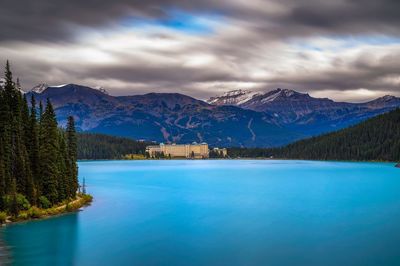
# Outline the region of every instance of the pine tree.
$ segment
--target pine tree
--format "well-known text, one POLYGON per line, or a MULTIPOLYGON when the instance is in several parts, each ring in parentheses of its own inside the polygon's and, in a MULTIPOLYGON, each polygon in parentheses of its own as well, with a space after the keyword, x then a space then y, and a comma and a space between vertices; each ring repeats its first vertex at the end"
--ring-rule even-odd
POLYGON ((19 212, 17 200, 16 183, 14 179, 11 186, 11 200, 10 213, 11 213, 13 217, 17 217, 19 212))
POLYGON ((4 206, 3 199, 5 195, 5 181, 8 175, 7 174, 7 166, 6 162, 7 156, 7 145, 8 147, 6 140, 7 124, 7 108, 5 100, 4 91, 3 89, 0 89, 0 210, 4 210, 4 206))
POLYGON ((71 116, 69 116, 68 119, 66 131, 67 139, 68 160, 69 164, 68 167, 70 171, 69 176, 69 193, 68 193, 70 197, 74 197, 78 188, 78 167, 76 162, 77 160, 77 139, 74 118, 71 116))
POLYGON ((63 130, 59 130, 58 144, 59 146, 57 162, 58 162, 58 168, 59 172, 58 181, 57 186, 58 184, 57 192, 58 190, 58 201, 62 201, 68 198, 69 198, 69 188, 70 184, 69 180, 71 170, 70 172, 69 168, 71 163, 68 157, 67 147, 63 130))
POLYGON ((47 102, 46 107, 41 118, 40 143, 39 155, 40 165, 40 172, 42 183, 42 194, 53 204, 58 203, 57 180, 59 175, 58 162, 57 163, 59 145, 58 140, 58 132, 57 123, 54 111, 51 103, 48 99, 47 102))
POLYGON ((34 186, 34 201, 36 202, 37 198, 40 193, 40 189, 41 185, 39 173, 39 149, 38 126, 37 118, 36 103, 35 98, 32 94, 31 99, 31 105, 29 123, 29 134, 28 132, 29 140, 29 145, 28 143, 29 151, 30 163, 32 174, 34 186))
POLYGON ((44 111, 42 101, 40 101, 39 106, 39 124, 41 122, 43 114, 43 109, 44 111))
MULTIPOLYGON (((36 203, 36 198, 34 184, 34 180, 33 176, 31 163, 30 159, 31 143, 30 118, 29 109, 26 97, 24 94, 22 101, 22 111, 21 115, 22 127, 23 133, 22 131, 23 137, 21 147, 22 153, 21 155, 23 159, 24 165, 25 171, 24 169, 25 175, 25 184, 24 191, 27 198, 31 203, 36 203)), ((19 81, 16 82, 19 84, 19 81)))
POLYGON ((9 137, 8 141, 10 145, 10 150, 8 151, 10 155, 10 167, 11 177, 6 187, 15 187, 13 193, 16 193, 23 185, 23 180, 22 176, 25 174, 24 171, 25 166, 21 154, 22 152, 21 147, 22 143, 21 136, 21 126, 20 95, 15 89, 15 85, 12 79, 12 75, 9 62, 7 60, 6 66, 5 77, 5 81, 6 79, 4 90, 6 98, 6 102, 9 106, 9 117, 7 122, 9 126, 10 131, 8 133, 7 137, 9 137))
POLYGON ((11 126, 13 122, 12 105, 13 90, 12 75, 10 68, 9 62, 7 60, 5 72, 5 76, 6 82, 2 91, 2 103, 0 106, 0 132, 2 140, 3 155, 2 157, 4 168, 4 174, 2 183, 4 184, 4 194, 9 194, 12 182, 12 173, 14 165, 12 157, 13 153, 12 140, 12 128, 11 126))

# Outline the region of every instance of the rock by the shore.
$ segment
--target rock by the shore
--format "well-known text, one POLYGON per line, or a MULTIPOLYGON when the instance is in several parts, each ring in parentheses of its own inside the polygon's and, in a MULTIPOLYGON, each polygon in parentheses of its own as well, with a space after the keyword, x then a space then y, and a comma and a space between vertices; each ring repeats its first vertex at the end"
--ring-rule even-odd
POLYGON ((396 166, 394 167, 400 168, 400 163, 396 164, 396 166))

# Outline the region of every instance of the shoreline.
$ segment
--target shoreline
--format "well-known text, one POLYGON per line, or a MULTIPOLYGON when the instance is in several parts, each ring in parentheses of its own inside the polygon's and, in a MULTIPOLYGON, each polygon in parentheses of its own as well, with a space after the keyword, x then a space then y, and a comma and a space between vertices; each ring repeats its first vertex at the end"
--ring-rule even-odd
POLYGON ((124 158, 118 159, 78 159, 78 162, 102 161, 168 161, 173 160, 186 161, 219 160, 233 160, 231 161, 238 160, 262 160, 271 161, 275 160, 290 161, 308 161, 331 162, 348 162, 371 163, 391 163, 396 164, 395 167, 400 167, 400 163, 396 161, 374 160, 331 160, 303 159, 291 159, 285 158, 253 157, 244 157, 240 158, 219 158, 197 159, 174 158, 170 159, 122 159, 124 158))
POLYGON ((93 200, 92 196, 88 194, 82 195, 84 194, 79 194, 74 200, 69 202, 58 205, 48 209, 42 209, 35 206, 31 207, 29 210, 25 210, 20 212, 17 217, 7 216, 6 220, 0 224, 4 226, 26 222, 43 220, 61 215, 78 211, 84 207, 90 206, 93 200))

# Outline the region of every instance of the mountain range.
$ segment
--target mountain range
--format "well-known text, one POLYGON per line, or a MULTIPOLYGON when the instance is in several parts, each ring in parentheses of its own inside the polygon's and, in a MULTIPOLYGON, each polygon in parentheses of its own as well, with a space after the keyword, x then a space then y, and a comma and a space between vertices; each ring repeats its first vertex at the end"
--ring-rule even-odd
POLYGON ((77 128, 82 131, 101 133, 148 141, 186 143, 195 141, 200 142, 206 142, 213 146, 240 147, 263 147, 280 146, 303 138, 346 127, 400 106, 400 99, 392 96, 386 96, 364 104, 335 102, 329 99, 314 98, 308 95, 291 90, 278 89, 264 93, 257 93, 241 90, 230 92, 218 97, 211 98, 207 101, 199 100, 179 93, 151 93, 142 95, 126 96, 111 96, 104 90, 73 84, 69 84, 57 86, 49 86, 42 84, 31 90, 27 95, 34 95, 40 101, 44 101, 48 98, 53 102, 60 124, 64 125, 68 116, 72 115, 76 118, 77 128))
POLYGON ((392 96, 385 96, 366 103, 358 103, 336 102, 327 98, 313 98, 309 94, 301 93, 291 90, 278 88, 278 89, 264 93, 256 93, 251 91, 239 90, 228 92, 220 96, 210 98, 207 102, 218 106, 229 105, 237 106, 249 110, 268 113, 274 116, 279 124, 291 129, 311 136, 336 130, 358 123, 366 119, 392 110, 400 106, 400 98, 392 96))
POLYGON ((243 109, 235 106, 222 106, 212 105, 185 95, 174 93, 151 93, 143 95, 127 96, 111 96, 99 90, 79 85, 70 84, 61 86, 49 87, 44 89, 30 91, 28 95, 33 94, 38 101, 45 101, 48 97, 54 105, 60 124, 65 125, 68 115, 74 115, 77 127, 80 131, 94 132, 150 141, 186 143, 196 141, 201 142, 205 141, 214 146, 265 146, 282 145, 305 136, 285 128, 274 122, 273 117, 266 113, 243 109))

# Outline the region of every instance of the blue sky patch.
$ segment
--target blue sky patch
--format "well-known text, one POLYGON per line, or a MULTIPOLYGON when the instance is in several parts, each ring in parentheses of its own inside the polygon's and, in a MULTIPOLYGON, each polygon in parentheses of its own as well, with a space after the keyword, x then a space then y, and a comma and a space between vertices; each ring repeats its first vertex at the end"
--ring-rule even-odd
POLYGON ((186 12, 179 10, 168 10, 166 18, 155 18, 157 19, 146 18, 130 17, 123 20, 122 23, 123 25, 136 27, 140 28, 152 26, 155 27, 160 27, 178 31, 190 34, 200 35, 213 33, 214 30, 213 25, 215 23, 223 19, 219 15, 211 13, 192 13, 186 12))

